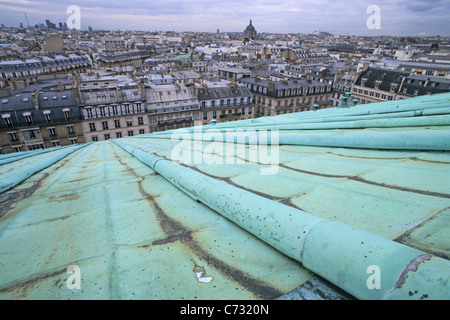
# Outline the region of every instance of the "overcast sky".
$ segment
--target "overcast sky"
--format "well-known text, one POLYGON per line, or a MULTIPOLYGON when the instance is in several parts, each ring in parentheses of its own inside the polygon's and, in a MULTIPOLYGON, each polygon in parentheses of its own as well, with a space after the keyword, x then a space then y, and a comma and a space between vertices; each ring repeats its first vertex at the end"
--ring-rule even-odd
POLYGON ((10 26, 19 26, 20 21, 27 26, 25 14, 26 12, 31 26, 49 19, 54 23, 66 22, 70 15, 66 12, 69 5, 79 5, 81 12, 81 29, 86 30, 90 25, 95 29, 162 31, 195 31, 214 32, 218 29, 224 32, 242 32, 248 24, 250 19, 258 32, 280 33, 312 33, 316 31, 328 31, 336 34, 353 35, 385 35, 402 36, 433 35, 450 36, 450 0, 362 0, 358 1, 342 0, 224 0, 220 1, 212 0, 83 0, 0 0, 0 23, 10 26), (369 29, 365 23, 373 13, 367 13, 367 8, 371 5, 377 5, 380 9, 380 29, 369 29))

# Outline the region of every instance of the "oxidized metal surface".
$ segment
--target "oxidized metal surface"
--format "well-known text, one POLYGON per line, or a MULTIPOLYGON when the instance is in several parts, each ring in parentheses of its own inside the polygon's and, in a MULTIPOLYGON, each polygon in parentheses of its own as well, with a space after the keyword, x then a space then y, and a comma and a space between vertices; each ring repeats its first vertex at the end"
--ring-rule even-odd
POLYGON ((91 144, 70 155, 51 167, 36 174, 17 187, 1 195, 3 214, 0 223, 0 298, 7 299, 272 299, 290 291, 308 279, 312 275, 296 262, 286 257, 203 205, 194 201, 147 167, 110 142, 91 144), (69 265, 79 265, 82 277, 81 290, 69 290, 65 284, 69 276, 66 272, 69 265), (197 278, 197 267, 204 271, 202 277, 197 278), (212 277, 208 283, 199 280, 212 277))
MULTIPOLYGON (((250 160, 246 156, 260 141, 243 144, 226 143, 215 151, 215 163, 196 162, 173 165, 174 150, 180 146, 178 130, 90 144, 65 156, 51 166, 36 173, 12 189, 0 194, 0 298, 9 299, 131 299, 236 299, 313 298, 340 299, 349 294, 362 298, 433 298, 434 292, 422 292, 431 283, 445 298, 449 285, 450 177, 449 124, 445 115, 449 113, 450 94, 445 94, 342 109, 330 109, 206 126, 199 131, 235 129, 279 130, 279 157, 275 174, 263 175, 260 170, 270 166, 259 157, 250 160), (383 293, 367 292, 365 280, 344 294, 318 281, 317 274, 341 287, 368 277, 365 269, 368 262, 383 265, 383 293), (81 290, 68 289, 66 284, 68 265, 79 265, 82 277, 81 290), (294 224, 289 225, 291 211, 294 218, 305 217, 305 236, 297 248, 294 224), (243 214, 262 207, 274 211, 266 216, 276 223, 264 223, 263 216, 243 214), (226 205, 237 216, 221 216, 220 202, 225 193, 230 200, 226 205), (189 187, 195 180, 208 182, 189 187), (228 151, 236 147, 229 163, 228 151), (390 256, 383 256, 382 252, 398 252, 390 256), (292 251, 294 258, 283 255, 292 251)), ((191 154, 199 160, 211 155, 211 136, 195 135, 195 127, 181 131, 189 134, 191 144, 184 144, 182 150, 201 146, 191 154)), ((2 175, 48 158, 60 149, 0 165, 2 175)))

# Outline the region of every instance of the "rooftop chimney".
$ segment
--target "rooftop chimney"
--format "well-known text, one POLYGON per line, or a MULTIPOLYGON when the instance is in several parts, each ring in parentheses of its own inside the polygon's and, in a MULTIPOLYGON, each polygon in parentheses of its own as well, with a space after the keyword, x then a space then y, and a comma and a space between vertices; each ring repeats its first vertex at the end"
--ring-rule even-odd
POLYGON ((32 98, 34 106, 36 110, 39 110, 39 105, 38 98, 39 94, 38 89, 37 91, 36 89, 32 91, 32 98))

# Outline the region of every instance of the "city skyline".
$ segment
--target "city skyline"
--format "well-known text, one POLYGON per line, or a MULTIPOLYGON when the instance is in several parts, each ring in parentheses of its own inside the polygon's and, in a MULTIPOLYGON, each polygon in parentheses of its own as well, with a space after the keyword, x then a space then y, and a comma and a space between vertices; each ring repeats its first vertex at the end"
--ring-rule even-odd
POLYGON ((89 26, 102 30, 119 30, 216 32, 218 28, 221 32, 242 32, 251 18, 258 33, 313 33, 318 31, 359 36, 377 36, 381 35, 402 36, 449 36, 448 19, 450 15, 450 2, 441 0, 427 1, 423 0, 403 1, 380 1, 364 0, 356 2, 323 0, 315 1, 310 0, 296 1, 278 1, 264 0, 246 1, 171 0, 146 2, 142 0, 124 2, 98 0, 94 2, 65 0, 60 1, 0 0, 0 22, 6 26, 16 27, 20 24, 33 26, 48 19, 54 22, 66 22, 70 15, 66 9, 73 4, 79 6, 81 11, 80 20, 82 30, 87 30, 89 26), (380 27, 376 29, 369 29, 366 24, 372 13, 367 9, 375 4, 380 10, 380 27))

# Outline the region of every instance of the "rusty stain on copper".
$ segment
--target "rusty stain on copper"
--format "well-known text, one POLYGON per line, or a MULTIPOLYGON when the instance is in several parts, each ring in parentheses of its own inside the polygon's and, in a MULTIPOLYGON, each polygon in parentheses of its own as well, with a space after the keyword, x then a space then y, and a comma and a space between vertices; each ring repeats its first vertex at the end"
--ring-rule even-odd
MULTIPOLYGON (((256 297, 260 299, 273 299, 283 294, 281 291, 258 279, 254 278, 250 275, 230 265, 214 256, 202 248, 198 242, 193 237, 193 232, 187 228, 178 221, 173 219, 166 214, 158 204, 156 200, 151 197, 148 200, 156 216, 156 219, 168 239, 172 240, 177 239, 177 235, 184 235, 180 239, 180 243, 190 249, 190 251, 228 278, 244 287, 251 292, 256 297)), ((149 195, 142 186, 144 178, 136 174, 133 169, 126 164, 122 162, 125 167, 132 169, 131 173, 136 176, 143 178, 137 182, 140 193, 144 196, 149 195)), ((143 247, 148 247, 148 245, 144 245, 143 247)))
POLYGON ((417 271, 419 264, 429 260, 434 256, 431 254, 426 253, 419 256, 412 260, 402 272, 399 277, 396 283, 395 288, 394 290, 403 287, 401 286, 405 283, 407 276, 408 278, 408 273, 417 271))

